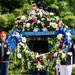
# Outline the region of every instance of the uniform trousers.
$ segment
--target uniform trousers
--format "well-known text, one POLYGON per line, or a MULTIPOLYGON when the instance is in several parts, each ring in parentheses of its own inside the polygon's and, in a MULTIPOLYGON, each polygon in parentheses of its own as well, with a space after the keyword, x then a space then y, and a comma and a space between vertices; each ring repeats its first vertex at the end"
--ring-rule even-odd
POLYGON ((60 65, 60 75, 71 75, 72 73, 72 65, 60 65))
POLYGON ((8 71, 8 66, 9 62, 0 62, 0 75, 7 75, 8 71))

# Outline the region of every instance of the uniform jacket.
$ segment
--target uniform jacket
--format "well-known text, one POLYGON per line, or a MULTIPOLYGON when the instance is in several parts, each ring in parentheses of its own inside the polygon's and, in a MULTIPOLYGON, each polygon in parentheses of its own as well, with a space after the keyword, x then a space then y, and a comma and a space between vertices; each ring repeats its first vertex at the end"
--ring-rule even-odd
POLYGON ((72 61, 72 64, 74 64, 75 60, 74 62, 75 56, 75 50, 73 50, 73 47, 74 43, 72 43, 72 45, 70 49, 70 52, 72 52, 72 59, 71 58, 71 55, 68 55, 67 53, 66 61, 62 60, 64 61, 61 61, 61 65, 70 65, 71 63, 71 59, 72 61))
POLYGON ((8 47, 7 43, 6 42, 2 42, 0 39, 0 62, 4 62, 9 61, 9 55, 7 55, 7 52, 9 48, 8 47))

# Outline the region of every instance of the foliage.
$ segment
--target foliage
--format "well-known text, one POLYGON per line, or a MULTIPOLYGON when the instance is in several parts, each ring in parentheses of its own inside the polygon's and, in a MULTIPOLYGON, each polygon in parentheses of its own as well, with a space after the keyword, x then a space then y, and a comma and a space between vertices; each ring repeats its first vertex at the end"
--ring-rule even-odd
POLYGON ((19 8, 23 6, 24 2, 26 2, 26 0, 0 0, 0 4, 2 8, 2 13, 11 12, 16 8, 19 8))
POLYGON ((17 17, 17 16, 21 16, 23 13, 22 9, 18 9, 16 8, 13 12, 14 16, 17 17))
POLYGON ((23 10, 23 14, 25 14, 32 9, 32 5, 27 4, 29 3, 24 3, 23 9, 21 10, 23 10))
POLYGON ((2 31, 3 30, 7 31, 11 30, 11 28, 14 24, 15 17, 14 16, 12 13, 10 15, 9 13, 7 14, 0 15, 0 30, 2 31))
POLYGON ((0 15, 0 30, 3 30, 4 28, 4 31, 7 25, 7 19, 4 15, 0 15))
MULTIPOLYGON (((75 8, 74 0, 69 1, 71 0, 42 0, 44 1, 45 9, 46 10, 52 12, 56 13, 54 14, 59 16, 60 16, 60 17, 64 23, 70 27, 74 27, 75 22, 74 19, 75 21, 74 17, 75 13, 74 6, 75 8), (71 18, 71 21, 68 20, 68 18, 71 18)), ((29 5, 28 0, 21 0, 23 1, 19 0, 21 1, 17 0, 16 1, 14 0, 8 1, 10 0, 6 1, 7 0, 4 1, 0 0, 0 5, 1 3, 0 10, 0 14, 4 12, 2 11, 7 12, 12 12, 13 10, 13 15, 16 17, 23 15, 21 14, 25 15, 26 14, 27 16, 27 13, 30 9, 31 11, 32 5, 29 5), (12 4, 12 5, 9 4, 13 3, 12 4)), ((32 0, 30 1, 32 2, 35 0, 32 0)), ((11 29, 10 25, 9 27, 9 29, 11 29)), ((10 23, 11 26, 13 24, 10 23)), ((8 29, 7 25, 6 26, 8 29)), ((38 1, 36 0, 34 1, 38 1)))
POLYGON ((74 11, 75 13, 74 9, 74 5, 75 6, 73 2, 74 2, 74 0, 70 1, 70 0, 65 1, 67 0, 44 0, 44 1, 46 5, 46 9, 47 11, 51 11, 55 13, 57 15, 59 15, 62 20, 64 19, 64 21, 65 23, 66 21, 67 21, 69 22, 66 23, 66 25, 68 25, 70 27, 74 27, 74 16, 73 14, 75 14, 74 11), (73 19, 70 20, 72 21, 70 21, 67 20, 69 19, 65 20, 64 17, 65 19, 65 16, 71 18, 72 18, 73 18, 73 19), (71 16, 72 14, 72 17, 71 16))

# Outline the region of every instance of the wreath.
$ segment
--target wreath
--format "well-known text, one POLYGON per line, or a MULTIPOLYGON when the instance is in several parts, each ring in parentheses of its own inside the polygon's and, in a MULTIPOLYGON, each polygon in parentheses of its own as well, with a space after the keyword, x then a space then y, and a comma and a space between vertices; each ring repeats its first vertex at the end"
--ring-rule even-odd
MULTIPOLYGON (((58 16, 55 16, 53 12, 48 12, 43 10, 43 9, 33 8, 29 13, 28 11, 27 15, 24 15, 15 19, 17 20, 15 21, 16 25, 16 30, 21 30, 21 32, 24 31, 30 31, 37 32, 39 26, 43 31, 48 31, 55 30, 61 32, 61 33, 56 36, 56 38, 54 37, 56 41, 54 41, 53 45, 49 52, 44 54, 39 54, 38 52, 34 52, 31 50, 29 48, 27 44, 28 40, 27 41, 27 37, 24 37, 20 35, 20 32, 17 32, 12 35, 13 36, 20 37, 21 41, 18 42, 16 49, 17 53, 17 57, 24 63, 26 68, 29 69, 34 69, 43 70, 41 69, 47 70, 52 67, 52 68, 55 67, 56 63, 57 64, 59 65, 62 60, 66 60, 66 54, 69 49, 70 51, 70 48, 72 44, 72 40, 71 35, 75 34, 74 33, 74 29, 69 30, 68 26, 64 26, 66 25, 60 20, 58 16)), ((49 41, 50 43, 50 40, 49 41)))

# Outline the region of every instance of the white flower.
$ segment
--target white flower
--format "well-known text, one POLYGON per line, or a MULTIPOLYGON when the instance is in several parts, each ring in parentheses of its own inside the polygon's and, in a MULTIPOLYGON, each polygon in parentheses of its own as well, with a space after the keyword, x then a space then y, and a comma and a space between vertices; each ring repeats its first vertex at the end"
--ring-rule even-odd
POLYGON ((39 54, 37 52, 35 57, 38 58, 39 56, 39 54))
POLYGON ((34 53, 31 53, 32 58, 35 59, 35 57, 34 53))
POLYGON ((36 15, 35 11, 33 9, 30 13, 30 14, 35 15, 36 15))
POLYGON ((43 59, 46 59, 46 57, 47 56, 43 55, 43 59))
POLYGON ((38 71, 42 69, 43 67, 40 63, 40 61, 36 67, 38 70, 38 71))
POLYGON ((24 43, 26 43, 26 37, 21 37, 21 41, 24 43))
POLYGON ((22 58, 22 56, 19 52, 17 55, 18 58, 22 58))
POLYGON ((59 26, 54 22, 51 22, 48 24, 54 28, 57 28, 59 26))
POLYGON ((28 69, 30 69, 30 67, 31 63, 29 61, 28 63, 28 69))
POLYGON ((19 44, 20 46, 24 46, 24 43, 20 42, 19 44))
POLYGON ((58 16, 55 17, 56 19, 57 22, 59 19, 59 17, 58 16))
POLYGON ((63 36, 63 34, 58 34, 57 36, 57 40, 58 38, 60 41, 63 36))
POLYGON ((29 50, 25 50, 26 53, 30 53, 30 51, 29 50))
POLYGON ((44 25, 44 22, 41 22, 41 24, 44 28, 45 23, 44 25))
POLYGON ((56 54, 55 52, 53 56, 56 57, 57 57, 58 52, 56 52, 56 54))
POLYGON ((18 45, 17 48, 21 48, 22 47, 18 45))
POLYGON ((20 51, 20 47, 19 49, 18 47, 16 51, 19 52, 20 51))
POLYGON ((41 11, 37 14, 40 15, 41 18, 43 15, 42 11, 41 11))
POLYGON ((59 53, 63 53, 62 49, 61 51, 60 49, 59 53))
POLYGON ((41 18, 42 21, 46 20, 44 19, 46 18, 41 18))
POLYGON ((52 12, 48 13, 51 15, 54 15, 54 13, 52 12))
POLYGON ((10 51, 8 50, 6 54, 9 55, 10 55, 10 51))
POLYGON ((56 47, 59 47, 60 43, 56 43, 56 47))
POLYGON ((24 16, 22 16, 20 20, 25 20, 27 18, 24 16))
POLYGON ((57 27, 58 29, 58 25, 55 23, 51 26, 56 29, 57 27))
POLYGON ((66 56, 65 52, 64 54, 63 52, 61 58, 65 58, 66 56))
POLYGON ((47 22, 48 20, 50 23, 51 19, 52 18, 47 18, 47 22))
POLYGON ((56 64, 60 64, 60 59, 57 59, 56 62, 56 64))
POLYGON ((65 26, 66 30, 68 27, 69 26, 65 26))
POLYGON ((41 23, 41 21, 39 20, 37 20, 37 24, 41 23))
POLYGON ((26 26, 28 29, 30 27, 30 23, 27 23, 26 26))

